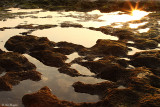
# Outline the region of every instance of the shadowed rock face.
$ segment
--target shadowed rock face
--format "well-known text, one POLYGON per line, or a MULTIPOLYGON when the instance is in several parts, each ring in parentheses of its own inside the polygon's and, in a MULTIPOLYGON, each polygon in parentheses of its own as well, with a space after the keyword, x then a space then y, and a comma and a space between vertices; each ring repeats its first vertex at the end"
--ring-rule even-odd
POLYGON ((156 50, 152 50, 154 51, 148 51, 138 52, 134 55, 133 55, 131 60, 131 64, 137 67, 145 66, 149 68, 158 68, 160 65, 160 55, 159 57, 160 51, 156 50))
POLYGON ((18 53, 10 52, 2 52, 0 55, 0 72, 8 72, 5 75, 0 77, 0 91, 7 91, 11 90, 13 85, 16 85, 20 83, 20 81, 28 79, 30 79, 34 81, 38 81, 41 80, 41 73, 40 73, 37 71, 35 71, 36 67, 35 65, 28 61, 28 59, 24 56, 18 53))
POLYGON ((11 52, 5 52, 1 54, 0 55, 0 66, 6 70, 7 72, 11 71, 15 71, 17 72, 21 71, 34 70, 36 69, 36 66, 28 61, 29 60, 22 55, 17 53, 11 52))
POLYGON ((160 104, 160 94, 156 94, 154 95, 150 95, 145 97, 140 101, 141 105, 141 107, 158 107, 160 104))
POLYGON ((46 65, 51 66, 57 67, 61 67, 61 66, 65 65, 65 61, 67 58, 65 55, 58 53, 53 52, 49 50, 42 50, 40 51, 34 51, 29 54, 33 57, 34 57, 46 65))
POLYGON ((135 46, 140 49, 153 49, 157 47, 158 46, 158 42, 154 40, 146 39, 139 39, 135 40, 135 46))
POLYGON ((106 97, 110 103, 115 105, 116 106, 121 105, 129 107, 129 106, 132 107, 136 106, 134 107, 138 106, 140 96, 134 91, 132 89, 126 88, 128 89, 114 89, 108 90, 107 94, 108 92, 108 95, 106 97))
POLYGON ((116 88, 117 86, 117 84, 116 83, 107 81, 95 84, 86 84, 79 81, 77 82, 76 82, 72 85, 74 88, 76 92, 84 93, 88 93, 94 95, 102 95, 103 96, 108 89, 112 88, 116 88))

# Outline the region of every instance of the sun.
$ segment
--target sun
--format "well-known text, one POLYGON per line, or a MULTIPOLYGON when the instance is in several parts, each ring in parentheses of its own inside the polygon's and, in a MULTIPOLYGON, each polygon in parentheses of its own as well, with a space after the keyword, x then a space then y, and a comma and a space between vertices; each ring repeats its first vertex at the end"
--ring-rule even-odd
POLYGON ((149 14, 148 12, 143 11, 143 9, 139 7, 139 0, 136 2, 135 6, 132 5, 130 1, 131 0, 128 0, 128 3, 130 7, 130 11, 129 9, 130 14, 133 18, 134 19, 140 19, 145 16, 149 14))
POLYGON ((136 18, 137 17, 143 17, 149 14, 147 13, 149 12, 147 12, 140 10, 132 10, 131 15, 132 16, 136 18))

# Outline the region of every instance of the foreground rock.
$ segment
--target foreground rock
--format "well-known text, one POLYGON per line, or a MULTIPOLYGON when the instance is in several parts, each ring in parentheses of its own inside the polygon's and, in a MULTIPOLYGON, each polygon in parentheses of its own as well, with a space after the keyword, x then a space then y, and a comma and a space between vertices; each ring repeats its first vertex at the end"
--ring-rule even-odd
POLYGON ((160 103, 160 94, 157 94, 153 95, 147 96, 142 99, 140 103, 141 103, 141 107, 159 107, 160 103))
POLYGON ((106 100, 107 101, 100 101, 96 103, 76 103, 63 100, 58 99, 55 95, 52 94, 50 89, 49 88, 45 86, 46 87, 41 88, 38 92, 30 94, 27 94, 23 96, 22 101, 25 106, 26 107, 46 107, 44 106, 49 107, 96 107, 111 106, 109 107, 113 106, 106 100))
MULTIPOLYGON (((58 99, 55 95, 52 94, 50 89, 46 86, 42 88, 37 92, 33 93, 24 95, 22 99, 22 101, 25 106, 26 107, 45 107, 43 106, 52 107, 106 107, 104 106, 111 107, 123 106, 128 107, 137 107, 145 104, 143 103, 150 100, 144 100, 146 101, 141 100, 141 96, 136 92, 129 88, 123 89, 118 89, 116 88, 110 89, 106 91, 106 95, 104 99, 104 100, 99 101, 94 103, 76 103, 68 101, 58 99)), ((156 101, 157 103, 156 102, 157 106, 159 103, 160 102, 156 101)))
POLYGON ((107 91, 108 95, 107 93, 106 100, 107 98, 109 102, 115 106, 113 107, 117 107, 121 105, 121 106, 130 107, 137 107, 139 104, 140 96, 136 92, 129 88, 125 88, 127 89, 111 89, 107 91))

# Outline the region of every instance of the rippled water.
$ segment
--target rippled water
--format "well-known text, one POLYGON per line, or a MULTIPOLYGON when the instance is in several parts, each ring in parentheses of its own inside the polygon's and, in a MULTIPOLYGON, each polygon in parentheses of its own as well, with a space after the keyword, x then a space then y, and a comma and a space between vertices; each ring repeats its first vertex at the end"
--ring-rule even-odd
MULTIPOLYGON (((5 42, 11 37, 15 35, 19 35, 24 32, 29 31, 26 29, 15 29, 14 27, 18 25, 32 24, 37 25, 42 25, 49 24, 58 25, 58 27, 48 29, 40 30, 35 30, 30 34, 40 37, 47 37, 49 40, 57 42, 64 41, 70 42, 82 45, 86 47, 90 47, 94 45, 98 39, 103 39, 118 40, 118 38, 113 36, 103 34, 102 32, 90 30, 89 31, 88 27, 97 27, 115 24, 115 27, 121 27, 122 23, 133 20, 134 19, 121 20, 124 16, 128 18, 132 16, 120 12, 106 13, 101 13, 97 10, 90 12, 78 12, 70 11, 72 12, 56 11, 53 12, 49 11, 44 11, 40 9, 28 9, 30 10, 22 9, 12 8, 10 12, 13 13, 21 12, 22 13, 26 13, 11 19, 7 19, 6 21, 0 21, 0 28, 5 27, 12 27, 9 29, 5 29, 4 31, 0 31, 0 49, 7 51, 4 47, 5 42), (59 23, 67 22, 65 21, 82 24, 84 28, 72 28, 74 27, 66 28, 61 28, 59 23)), ((10 103, 14 104, 18 104, 19 106, 23 106, 21 103, 21 99, 24 94, 35 92, 44 86, 48 86, 52 91, 52 93, 61 99, 70 101, 79 102, 95 102, 99 100, 99 96, 80 93, 75 92, 72 86, 73 83, 79 81, 86 83, 93 83, 93 84, 107 80, 97 79, 93 77, 71 77, 65 74, 59 73, 58 68, 46 66, 39 61, 32 57, 28 55, 24 54, 29 60, 31 62, 36 65, 38 71, 42 73, 42 81, 36 82, 29 80, 21 81, 19 85, 13 86, 13 90, 8 92, 4 91, 0 92, 0 96, 4 96, 0 98, 0 104, 10 103)), ((82 74, 87 75, 95 75, 86 68, 77 64, 73 64, 71 67, 77 70, 82 74)), ((69 58, 66 62, 70 62, 76 58, 81 57, 76 53, 66 56, 69 58)), ((134 52, 141 51, 133 47, 133 51, 128 54, 133 54, 134 52)), ((141 23, 133 26, 137 27, 145 23, 141 23)), ((124 88, 123 86, 119 88, 124 88)), ((98 60, 99 58, 94 59, 98 60)), ((1 74, 1 76, 5 74, 1 74)))

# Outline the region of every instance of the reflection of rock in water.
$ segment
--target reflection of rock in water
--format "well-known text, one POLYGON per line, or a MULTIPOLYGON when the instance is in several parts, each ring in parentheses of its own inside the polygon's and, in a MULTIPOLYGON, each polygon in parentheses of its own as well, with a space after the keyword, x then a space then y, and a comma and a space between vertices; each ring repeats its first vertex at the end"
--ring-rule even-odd
POLYGON ((12 89, 12 85, 16 85, 20 83, 20 81, 28 79, 35 81, 37 81, 41 80, 41 73, 40 73, 37 71, 35 71, 36 68, 34 64, 30 63, 23 55, 17 53, 9 52, 2 52, 0 55, 0 67, 2 71, 0 72, 7 72, 7 73, 0 77, 0 88, 1 92, 3 90, 8 91, 12 89))

